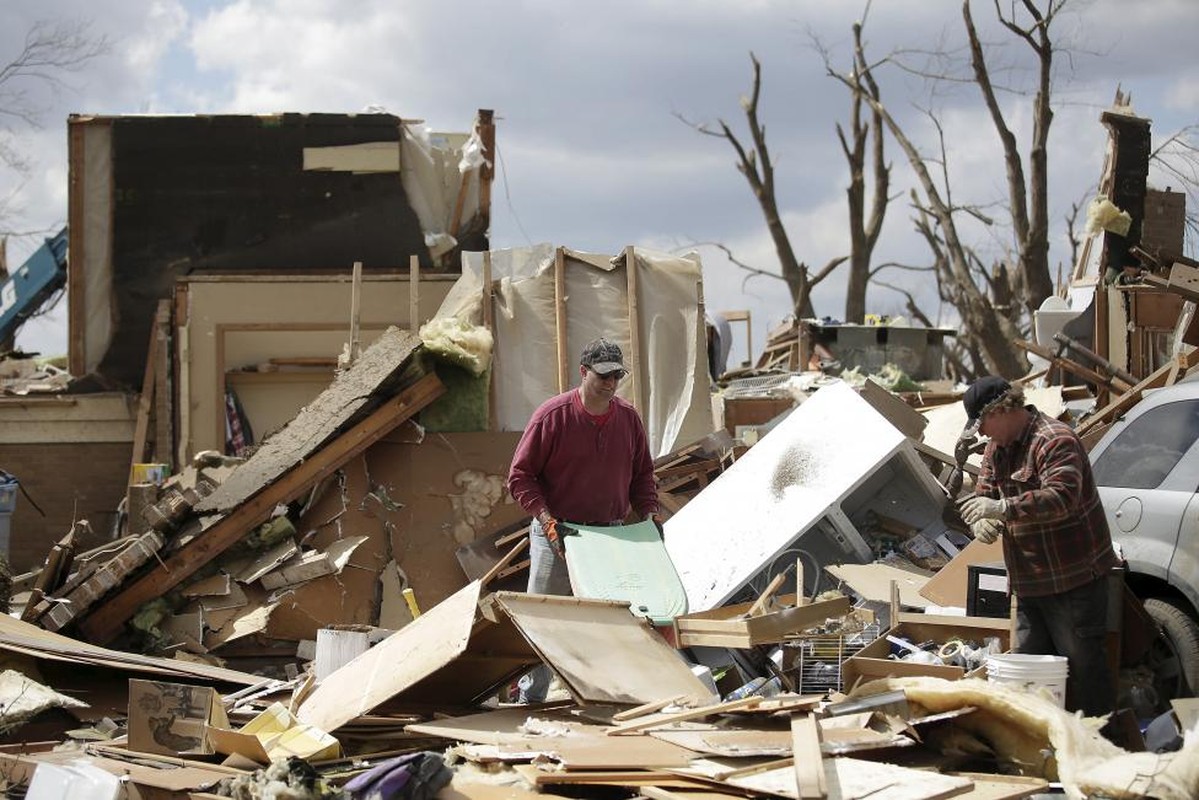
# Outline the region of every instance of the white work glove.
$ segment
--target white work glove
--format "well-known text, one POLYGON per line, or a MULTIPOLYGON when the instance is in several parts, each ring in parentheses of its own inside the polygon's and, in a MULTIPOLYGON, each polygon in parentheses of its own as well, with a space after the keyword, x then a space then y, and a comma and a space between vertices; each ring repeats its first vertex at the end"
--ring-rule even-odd
POLYGON ((990 544, 997 540, 1004 530, 1005 524, 999 520, 988 518, 984 518, 970 525, 974 539, 984 544, 990 544))
POLYGON ((1004 520, 1006 516, 1006 502, 1003 498, 998 500, 983 496, 974 496, 964 501, 960 507, 961 518, 970 526, 982 519, 1004 520))

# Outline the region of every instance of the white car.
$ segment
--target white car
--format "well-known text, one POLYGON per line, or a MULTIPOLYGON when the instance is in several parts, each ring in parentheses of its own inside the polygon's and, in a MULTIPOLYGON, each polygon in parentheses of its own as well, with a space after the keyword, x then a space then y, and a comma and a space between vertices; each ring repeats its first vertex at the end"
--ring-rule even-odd
POLYGON ((1162 628, 1148 657, 1159 705, 1177 697, 1193 697, 1199 689, 1199 375, 1150 393, 1113 425, 1089 453, 1114 542, 1119 545, 1128 564, 1127 584, 1143 600, 1146 611, 1162 628))

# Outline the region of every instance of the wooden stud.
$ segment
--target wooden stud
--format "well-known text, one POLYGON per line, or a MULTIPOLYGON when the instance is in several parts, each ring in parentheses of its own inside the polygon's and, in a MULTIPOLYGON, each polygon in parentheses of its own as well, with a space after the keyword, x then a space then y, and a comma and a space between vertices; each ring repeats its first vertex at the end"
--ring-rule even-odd
POLYGON ((646 413, 644 383, 642 379, 639 298, 635 249, 632 245, 625 247, 625 260, 630 343, 628 362, 629 374, 632 380, 630 393, 634 407, 641 414, 646 413))
POLYGON ((348 361, 344 367, 348 368, 353 365, 359 357, 361 352, 360 337, 360 319, 362 276, 363 263, 359 261, 353 262, 351 286, 350 335, 348 361))
POLYGON ((677 695, 677 696, 666 698, 641 705, 617 713, 612 716, 612 720, 616 722, 622 722, 660 711, 670 705, 678 703, 689 699, 688 695, 677 695))
POLYGON ((567 331, 565 284, 565 248, 559 247, 555 250, 554 273, 554 288, 558 370, 558 393, 565 392, 570 385, 567 331))
POLYGON ((275 506, 295 499, 314 484, 331 474, 445 392, 445 388, 434 374, 429 374, 387 402, 349 430, 309 456, 275 481, 259 491, 199 536, 180 548, 159 566, 119 590, 79 625, 91 643, 109 642, 119 634, 123 625, 144 602, 162 596, 244 537, 247 531, 268 518, 275 506))
POLYGON ((485 588, 490 583, 502 572, 506 569, 517 556, 529 546, 529 541, 526 537, 516 543, 505 555, 480 578, 481 587, 485 588))
POLYGON ((780 573, 775 576, 749 609, 747 615, 751 617, 759 616, 763 613, 775 594, 781 586, 785 579, 785 573, 780 573))
POLYGON ((419 302, 419 259, 418 255, 411 255, 409 262, 409 328, 414 334, 418 333, 420 325, 419 302))

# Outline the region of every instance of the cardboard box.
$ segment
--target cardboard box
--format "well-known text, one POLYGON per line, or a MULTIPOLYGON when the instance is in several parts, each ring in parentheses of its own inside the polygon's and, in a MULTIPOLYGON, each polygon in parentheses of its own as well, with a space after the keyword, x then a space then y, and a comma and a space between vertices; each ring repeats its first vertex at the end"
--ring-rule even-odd
POLYGON ((228 729, 229 724, 219 695, 213 688, 147 680, 129 679, 128 746, 130 750, 146 753, 177 756, 212 754, 214 750, 207 734, 209 725, 228 729))
POLYGON ((885 637, 889 635, 918 644, 931 640, 941 645, 955 639, 975 642, 981 645, 984 639, 994 636, 999 638, 1001 650, 1006 653, 1011 647, 1010 621, 1005 619, 898 613, 898 622, 876 640, 845 661, 842 666, 842 684, 846 693, 860 683, 887 677, 927 676, 955 680, 965 677, 966 671, 960 667, 931 665, 887 658, 893 646, 885 637))

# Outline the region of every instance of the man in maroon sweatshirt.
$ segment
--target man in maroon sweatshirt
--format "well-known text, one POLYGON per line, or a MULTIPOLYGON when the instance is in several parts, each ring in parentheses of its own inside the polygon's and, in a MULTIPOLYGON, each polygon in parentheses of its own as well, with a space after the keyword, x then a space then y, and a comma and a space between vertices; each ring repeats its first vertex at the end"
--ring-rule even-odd
MULTIPOLYGON (((592 525, 620 525, 633 510, 639 518, 657 521, 658 505, 653 465, 643 424, 632 404, 616 396, 616 388, 627 373, 619 346, 603 337, 586 345, 580 359, 580 386, 545 401, 532 415, 514 454, 507 485, 512 496, 533 519, 530 528, 530 570, 528 592, 569 596, 571 590, 559 521, 565 529, 570 523, 592 525)), ((530 702, 543 701, 549 681, 549 669, 539 668, 532 675, 532 685, 522 689, 522 698, 530 702)))

